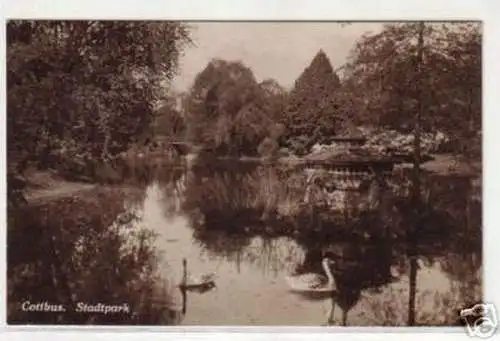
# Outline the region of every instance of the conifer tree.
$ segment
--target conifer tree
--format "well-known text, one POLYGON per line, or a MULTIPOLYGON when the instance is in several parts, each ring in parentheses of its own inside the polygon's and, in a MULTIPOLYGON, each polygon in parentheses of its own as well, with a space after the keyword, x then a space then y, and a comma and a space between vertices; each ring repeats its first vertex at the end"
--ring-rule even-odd
POLYGON ((334 99, 335 91, 339 88, 340 84, 339 78, 334 72, 330 62, 324 51, 320 50, 313 59, 311 63, 304 71, 296 81, 293 89, 290 95, 284 120, 287 129, 287 133, 282 141, 284 145, 299 154, 307 153, 311 146, 317 143, 324 143, 328 142, 329 138, 334 135, 337 121, 336 116, 337 109, 334 99))

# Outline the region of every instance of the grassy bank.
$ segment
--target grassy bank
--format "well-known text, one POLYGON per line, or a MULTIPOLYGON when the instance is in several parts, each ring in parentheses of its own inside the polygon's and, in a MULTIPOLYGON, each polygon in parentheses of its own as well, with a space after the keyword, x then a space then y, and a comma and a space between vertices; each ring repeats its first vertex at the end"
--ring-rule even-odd
POLYGON ((32 171, 27 173, 26 176, 27 183, 24 193, 25 198, 28 202, 39 201, 45 201, 77 195, 83 192, 96 188, 96 184, 85 182, 69 181, 60 176, 57 172, 49 170, 47 171, 32 171))
POLYGON ((107 161, 89 160, 84 162, 79 159, 63 158, 59 159, 50 166, 43 167, 30 164, 18 168, 15 164, 9 164, 8 181, 8 194, 9 204, 19 205, 27 202, 51 200, 74 195, 102 186, 145 183, 151 180, 158 165, 171 160, 167 158, 154 159, 139 152, 132 151, 107 161))

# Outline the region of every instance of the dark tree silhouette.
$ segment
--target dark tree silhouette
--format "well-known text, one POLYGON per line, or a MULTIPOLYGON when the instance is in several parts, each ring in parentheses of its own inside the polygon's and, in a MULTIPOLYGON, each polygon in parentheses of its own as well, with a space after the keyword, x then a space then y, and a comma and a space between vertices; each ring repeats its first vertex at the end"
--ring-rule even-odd
POLYGON ((340 82, 338 77, 334 72, 328 58, 322 49, 320 50, 313 59, 311 63, 297 79, 294 87, 289 96, 286 111, 286 115, 282 120, 288 130, 283 139, 283 144, 287 147, 298 153, 306 153, 313 144, 328 142, 330 137, 335 134, 336 126, 338 122, 336 117, 337 109, 334 93, 340 86, 340 82))

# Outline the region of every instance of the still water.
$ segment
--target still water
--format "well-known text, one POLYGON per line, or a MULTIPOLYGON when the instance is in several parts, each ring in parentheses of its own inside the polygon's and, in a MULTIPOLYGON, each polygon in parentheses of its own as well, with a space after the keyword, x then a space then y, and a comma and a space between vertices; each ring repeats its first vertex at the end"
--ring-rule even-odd
MULTIPOLYGON (((231 230, 241 230, 231 224, 245 224, 245 219, 217 220, 222 226, 213 226, 200 230, 192 225, 200 225, 182 209, 190 190, 185 187, 190 178, 184 174, 168 187, 157 181, 148 186, 143 205, 142 223, 152 228, 158 235, 155 247, 164 251, 165 269, 164 274, 176 283, 180 282, 182 270, 181 259, 187 259, 189 273, 217 272, 216 290, 201 294, 187 293, 187 312, 182 323, 189 325, 316 325, 326 323, 332 300, 309 300, 291 293, 284 278, 296 270, 321 272, 319 250, 329 249, 339 256, 334 267, 334 275, 340 285, 339 297, 333 299, 337 307, 334 321, 340 324, 343 309, 348 315, 348 325, 405 324, 409 295, 409 263, 404 251, 405 243, 400 240, 389 240, 382 238, 337 238, 321 234, 304 239, 297 236, 269 236, 262 233, 239 234, 231 230)), ((477 243, 467 243, 463 233, 454 242, 448 234, 432 236, 432 227, 423 233, 430 235, 420 249, 416 282, 416 310, 421 322, 427 324, 453 324, 458 309, 475 295, 480 295, 480 250, 477 243)), ((227 173, 219 177, 213 176, 212 181, 223 179, 225 184, 231 187, 245 186, 244 180, 236 175, 241 182, 233 183, 227 173)), ((446 230, 446 223, 438 213, 428 224, 446 230)), ((458 179, 448 178, 448 185, 457 188, 459 183, 470 184, 474 179, 458 179)), ((450 208, 458 203, 445 201, 451 198, 449 192, 444 203, 434 203, 450 208)), ((218 188, 225 191, 229 200, 240 191, 218 188)), ((212 204, 198 201, 202 211, 212 204)), ((469 201, 468 214, 469 224, 473 223, 469 201)), ((436 187, 443 183, 435 180, 430 182, 436 187)), ((469 195, 474 196, 469 186, 469 195)), ((209 181, 203 178, 202 183, 209 181)))
MULTIPOLYGON (((166 288, 161 294, 168 297, 168 309, 182 315, 168 322, 186 325, 326 325, 333 303, 335 307, 332 324, 341 326, 343 313, 347 318, 347 325, 406 325, 411 282, 408 251, 412 245, 418 257, 415 302, 416 323, 422 325, 452 325, 458 322, 457 309, 481 299, 481 205, 477 178, 424 176, 423 183, 425 200, 418 242, 405 237, 405 229, 412 221, 404 203, 408 201, 402 184, 407 178, 391 175, 374 209, 367 215, 355 210, 333 218, 328 211, 308 207, 305 214, 297 203, 304 195, 305 189, 296 170, 281 172, 269 167, 259 167, 248 170, 211 168, 192 170, 162 166, 154 169, 153 174, 145 183, 128 186, 133 189, 116 199, 125 211, 110 220, 121 230, 140 229, 154 233, 152 245, 156 255, 154 265, 158 273, 154 281, 164 283, 166 288), (326 251, 334 257, 335 263, 331 268, 339 290, 333 298, 315 300, 302 297, 290 291, 285 278, 290 274, 322 272, 321 260, 326 251), (184 299, 178 287, 183 275, 182 259, 187 260, 187 271, 193 275, 216 272, 215 288, 204 293, 188 292, 184 299), (131 212, 136 218, 128 228, 115 223, 131 212), (185 298, 185 313, 180 313, 185 298)), ((92 210, 97 211, 110 203, 110 199, 98 195, 92 210)), ((99 272, 99 264, 94 263, 95 271, 99 272)), ((102 262, 110 257, 104 252, 102 262)), ((8 267, 13 270, 14 266, 11 260, 8 267)), ((77 206, 78 202, 67 204, 77 206)))
MULTIPOLYGON (((268 240, 258 237, 251 238, 248 245, 231 255, 209 250, 193 237, 193 233, 188 220, 180 214, 172 217, 165 217, 162 212, 157 185, 148 188, 148 193, 144 206, 144 223, 153 227, 158 234, 157 247, 165 252, 166 267, 165 276, 173 276, 179 283, 181 279, 181 258, 187 258, 189 271, 195 273, 214 271, 218 274, 217 289, 203 294, 188 294, 187 313, 183 323, 189 325, 317 325, 326 322, 331 301, 309 301, 289 291, 284 278, 294 270, 305 258, 305 250, 291 239, 285 237, 268 240)), ((460 276, 460 274, 447 274, 442 268, 440 258, 432 265, 424 265, 417 275, 418 293, 421 297, 420 305, 417 309, 431 313, 434 308, 432 295, 450 293, 455 286, 460 286, 460 279, 452 279, 453 275, 460 276)), ((349 308, 349 325, 372 325, 377 322, 377 313, 369 300, 387 300, 386 296, 392 292, 401 302, 386 302, 404 305, 408 299, 408 276, 403 274, 398 281, 386 286, 382 292, 365 294, 349 308)), ((220 236, 229 239, 222 242, 227 244, 230 249, 231 237, 220 236)), ((341 319, 338 311, 337 320, 341 319)), ((398 324, 403 321, 393 321, 398 324)))

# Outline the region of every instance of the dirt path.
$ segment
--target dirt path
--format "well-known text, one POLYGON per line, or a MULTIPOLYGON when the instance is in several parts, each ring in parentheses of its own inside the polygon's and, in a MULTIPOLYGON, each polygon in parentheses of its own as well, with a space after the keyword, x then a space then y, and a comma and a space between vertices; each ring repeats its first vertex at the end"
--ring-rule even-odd
POLYGON ((62 182, 56 187, 44 189, 39 189, 29 190, 25 193, 25 197, 28 202, 56 199, 76 195, 82 192, 90 190, 96 188, 97 185, 93 184, 79 183, 66 182, 62 182))
POLYGON ((43 201, 56 199, 80 194, 82 192, 96 188, 96 184, 81 182, 74 182, 65 180, 52 171, 36 171, 28 173, 26 177, 27 183, 27 187, 24 192, 24 196, 27 201, 33 203, 39 201, 43 201))

